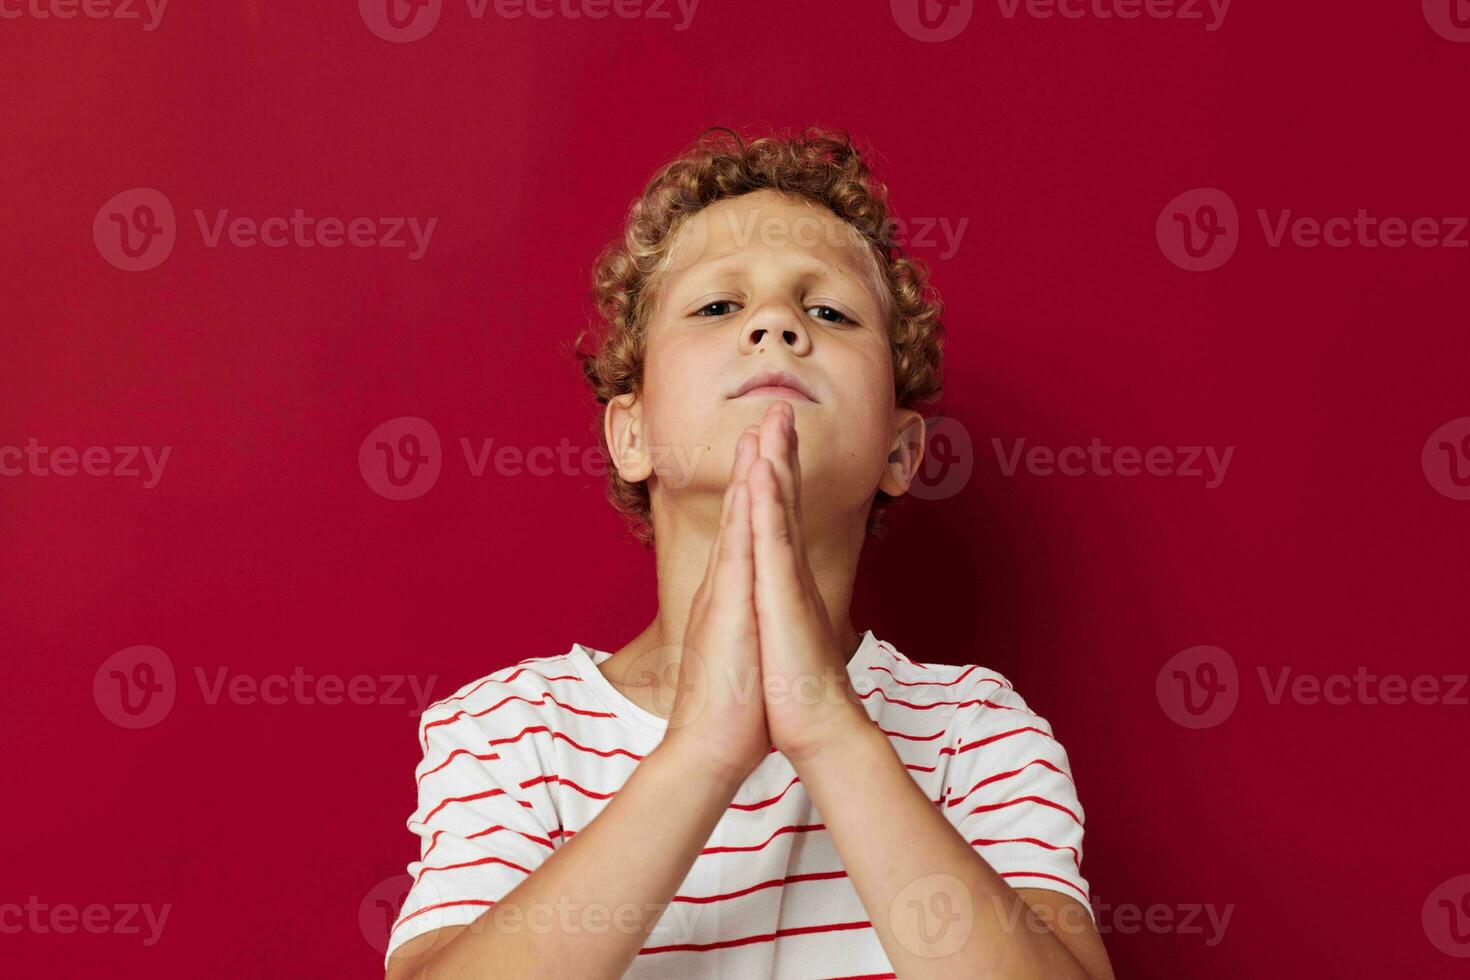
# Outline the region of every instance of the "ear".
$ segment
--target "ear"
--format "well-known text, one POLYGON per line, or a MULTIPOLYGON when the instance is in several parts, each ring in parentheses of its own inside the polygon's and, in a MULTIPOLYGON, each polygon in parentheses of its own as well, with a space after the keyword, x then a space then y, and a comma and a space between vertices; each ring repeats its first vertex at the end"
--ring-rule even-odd
POLYGON ((924 454, 925 438, 925 423, 922 415, 915 410, 899 408, 894 411, 894 427, 895 435, 878 488, 894 498, 903 495, 917 474, 924 454))
POLYGON ((611 462, 623 479, 630 483, 638 483, 647 479, 653 472, 652 455, 644 438, 641 417, 641 406, 635 393, 622 393, 609 400, 604 413, 605 437, 612 457, 611 462))

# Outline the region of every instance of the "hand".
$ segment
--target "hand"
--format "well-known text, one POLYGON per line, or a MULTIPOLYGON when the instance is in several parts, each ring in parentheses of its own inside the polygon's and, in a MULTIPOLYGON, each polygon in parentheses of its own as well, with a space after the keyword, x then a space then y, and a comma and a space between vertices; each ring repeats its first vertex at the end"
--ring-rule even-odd
POLYGON ((795 762, 841 737, 850 723, 871 723, 862 702, 851 685, 844 656, 837 643, 824 602, 810 568, 801 520, 800 475, 794 407, 782 398, 771 404, 758 427, 759 455, 751 465, 746 480, 750 488, 755 560, 755 603, 768 728, 775 747, 795 762))
POLYGON ((754 567, 750 488, 745 478, 756 458, 757 438, 748 430, 738 441, 730 480, 722 503, 720 528, 713 542, 704 578, 694 596, 682 646, 678 681, 664 742, 691 746, 699 759, 740 782, 769 755, 772 747, 761 690, 761 667, 754 595, 754 567))

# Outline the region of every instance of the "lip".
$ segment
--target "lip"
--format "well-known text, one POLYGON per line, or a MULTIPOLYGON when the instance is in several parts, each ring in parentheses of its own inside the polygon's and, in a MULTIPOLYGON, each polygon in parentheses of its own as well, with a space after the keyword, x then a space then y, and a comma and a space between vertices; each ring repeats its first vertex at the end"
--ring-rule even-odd
POLYGON ((748 394, 757 396, 780 397, 796 400, 817 401, 807 386, 796 376, 787 372, 777 370, 761 371, 750 377, 727 397, 739 398, 748 394))

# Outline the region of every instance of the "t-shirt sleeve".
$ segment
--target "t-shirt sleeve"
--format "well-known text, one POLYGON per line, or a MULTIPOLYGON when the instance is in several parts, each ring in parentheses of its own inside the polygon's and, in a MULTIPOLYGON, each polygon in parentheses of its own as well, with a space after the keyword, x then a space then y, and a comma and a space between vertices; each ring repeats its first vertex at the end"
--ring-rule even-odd
POLYGON ((957 706, 948 740, 953 752, 943 789, 943 808, 949 821, 1011 887, 1057 890, 1081 902, 1094 917, 1088 882, 1081 873, 1085 814, 1079 800, 1067 754, 1046 719, 1032 712, 1006 679, 991 672, 974 685, 957 706))
MULTIPOLYGON (((420 858, 406 867, 413 881, 389 936, 385 960, 406 941, 436 929, 472 923, 534 871, 554 851, 559 823, 532 742, 533 736, 513 710, 476 713, 461 701, 429 708, 420 721, 419 738, 425 754, 416 771, 418 803, 406 826, 420 838, 420 858)), ((473 703, 477 707, 500 703, 509 693, 493 684, 478 691, 473 703)))

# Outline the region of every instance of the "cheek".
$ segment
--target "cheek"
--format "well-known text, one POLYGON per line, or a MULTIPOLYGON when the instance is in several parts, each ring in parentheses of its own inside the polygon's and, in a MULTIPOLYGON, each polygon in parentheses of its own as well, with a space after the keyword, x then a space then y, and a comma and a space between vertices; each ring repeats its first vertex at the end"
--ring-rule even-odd
POLYGON ((644 396, 644 432, 647 445, 659 455, 655 465, 669 484, 686 487, 691 480, 702 484, 713 480, 712 459, 721 441, 720 429, 724 380, 717 370, 718 364, 710 357, 702 354, 697 343, 686 341, 674 344, 665 340, 651 346, 645 361, 644 396))
POLYGON ((840 412, 824 418, 821 433, 815 433, 802 444, 803 466, 830 469, 837 474, 856 478, 860 474, 865 477, 874 468, 880 468, 887 455, 887 413, 874 403, 846 405, 840 412))
POLYGON ((831 468, 837 473, 864 480, 880 472, 887 458, 894 403, 892 393, 892 367, 887 350, 874 344, 872 349, 853 350, 848 358, 834 368, 834 381, 837 388, 837 402, 821 415, 822 433, 803 445, 804 462, 810 446, 811 465, 831 468))

